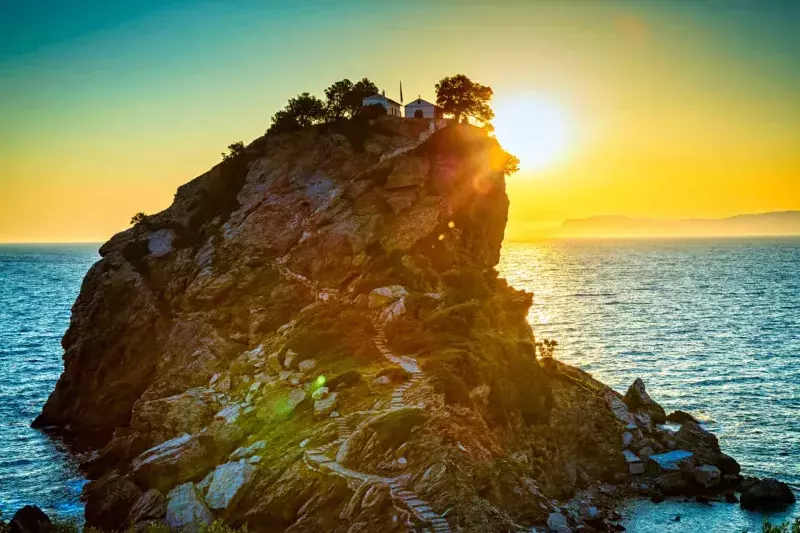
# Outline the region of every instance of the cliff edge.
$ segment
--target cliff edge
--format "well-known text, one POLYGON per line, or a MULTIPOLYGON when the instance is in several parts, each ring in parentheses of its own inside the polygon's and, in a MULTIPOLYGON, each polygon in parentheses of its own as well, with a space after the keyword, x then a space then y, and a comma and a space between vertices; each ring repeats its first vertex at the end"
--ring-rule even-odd
MULTIPOLYGON (((93 480, 85 489, 87 523, 108 531, 160 521, 175 529, 195 529, 216 519, 258 531, 514 531, 547 522, 555 532, 579 523, 603 531, 613 528, 613 500, 627 490, 643 459, 681 446, 675 434, 658 428, 660 414, 645 400, 644 386, 628 401, 582 372, 549 359, 540 364, 534 353, 535 339, 526 318, 532 295, 510 288, 496 271, 508 210, 504 176, 511 160, 495 141, 478 128, 438 121, 361 117, 286 135, 262 137, 178 190, 173 205, 104 243, 100 261, 87 273, 63 342, 65 370, 35 425, 98 435, 102 445, 83 467, 93 480)), ((692 462, 681 479, 695 487, 693 468, 706 467, 721 488, 726 476, 738 476, 738 465, 731 459, 723 473, 717 441, 706 450, 688 451, 692 462)), ((687 434, 686 449, 706 437, 687 434)), ((657 479, 671 473, 655 464, 657 479)))

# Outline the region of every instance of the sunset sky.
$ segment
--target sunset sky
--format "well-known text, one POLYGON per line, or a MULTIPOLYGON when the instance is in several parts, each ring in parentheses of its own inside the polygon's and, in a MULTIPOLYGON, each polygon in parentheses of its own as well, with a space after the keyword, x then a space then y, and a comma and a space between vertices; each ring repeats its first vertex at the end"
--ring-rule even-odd
MULTIPOLYGON (((0 6, 0 242, 102 241, 125 227, 135 212, 154 213, 168 206, 177 187, 217 163, 224 147, 237 139, 249 142, 267 129, 270 117, 291 96, 306 90, 320 95, 333 80, 368 76, 397 100, 400 79, 407 100, 418 95, 433 101, 435 83, 444 76, 461 72, 494 88, 499 120, 513 120, 516 101, 535 101, 558 117, 552 125, 565 140, 556 158, 508 179, 512 204, 508 236, 515 239, 564 219, 604 214, 667 218, 712 217, 800 208, 800 2, 705 2, 493 1, 487 7, 471 1, 319 2, 176 2, 161 0, 68 2, 45 0, 0 6)), ((530 141, 548 142, 548 128, 532 124, 530 141)))

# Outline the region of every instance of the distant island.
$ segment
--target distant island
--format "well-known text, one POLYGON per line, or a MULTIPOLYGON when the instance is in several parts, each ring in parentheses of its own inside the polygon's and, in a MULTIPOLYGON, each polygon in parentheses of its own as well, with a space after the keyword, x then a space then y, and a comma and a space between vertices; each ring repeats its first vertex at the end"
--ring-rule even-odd
POLYGON ((757 214, 746 214, 718 219, 669 219, 639 218, 611 215, 595 216, 586 218, 565 220, 561 225, 551 229, 544 229, 525 233, 522 238, 519 231, 513 240, 522 240, 541 238, 594 238, 681 237, 755 236, 775 236, 800 235, 800 211, 783 211, 757 214))

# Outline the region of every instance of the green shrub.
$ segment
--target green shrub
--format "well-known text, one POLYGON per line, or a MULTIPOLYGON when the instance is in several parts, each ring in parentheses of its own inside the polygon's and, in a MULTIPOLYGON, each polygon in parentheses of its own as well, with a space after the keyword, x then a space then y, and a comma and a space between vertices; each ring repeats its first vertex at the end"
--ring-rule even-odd
MULTIPOLYGON (((796 518, 792 521, 794 522, 786 521, 780 524, 772 524, 768 522, 764 522, 762 528, 762 533, 800 533, 800 518, 796 518)), ((748 533, 745 529, 743 533, 748 533)))
POLYGON ((327 382, 327 386, 332 390, 336 390, 342 387, 352 386, 361 381, 361 373, 353 368, 329 379, 327 382))
POLYGON ((242 141, 238 141, 233 143, 228 146, 228 153, 224 152, 221 154, 223 161, 233 159, 238 157, 245 153, 245 147, 242 141))

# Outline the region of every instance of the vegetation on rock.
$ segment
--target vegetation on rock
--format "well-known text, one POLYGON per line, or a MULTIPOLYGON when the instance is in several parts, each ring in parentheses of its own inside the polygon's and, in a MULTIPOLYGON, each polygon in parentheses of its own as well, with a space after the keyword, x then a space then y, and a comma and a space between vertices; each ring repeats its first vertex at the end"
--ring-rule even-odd
POLYGON ((436 84, 437 105, 443 108, 445 113, 453 114, 456 121, 460 121, 462 117, 473 117, 486 125, 494 118, 494 113, 488 104, 493 94, 492 88, 473 81, 463 73, 449 77, 445 77, 436 84))

